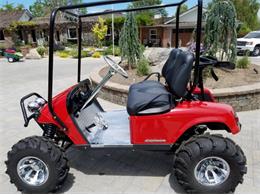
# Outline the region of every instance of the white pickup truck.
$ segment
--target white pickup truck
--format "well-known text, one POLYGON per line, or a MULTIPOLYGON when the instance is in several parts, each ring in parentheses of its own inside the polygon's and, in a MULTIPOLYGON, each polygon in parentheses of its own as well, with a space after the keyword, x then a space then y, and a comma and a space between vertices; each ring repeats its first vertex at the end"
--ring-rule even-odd
POLYGON ((246 51, 250 51, 250 55, 251 54, 254 56, 260 56, 260 31, 252 31, 244 37, 242 38, 237 39, 237 53, 240 54, 245 54, 246 51))

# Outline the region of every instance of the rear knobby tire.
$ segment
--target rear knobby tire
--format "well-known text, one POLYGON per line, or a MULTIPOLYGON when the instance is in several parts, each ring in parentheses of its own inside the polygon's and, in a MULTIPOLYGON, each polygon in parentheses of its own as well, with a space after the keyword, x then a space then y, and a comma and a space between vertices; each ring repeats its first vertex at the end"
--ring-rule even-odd
POLYGON ((64 154, 64 153, 53 141, 48 139, 44 137, 36 136, 32 136, 34 137, 29 137, 24 139, 20 141, 12 147, 12 150, 8 152, 8 158, 6 162, 7 169, 6 173, 9 175, 11 183, 14 183, 18 190, 24 193, 47 193, 55 191, 60 188, 60 187, 65 180, 68 174, 69 168, 67 164, 67 159, 64 154), (48 176, 45 182, 40 185, 31 185, 22 180, 18 173, 17 166, 23 159, 31 157, 35 157, 35 159, 38 159, 45 164, 48 169, 48 176))
MULTIPOLYGON (((243 152, 239 146, 234 143, 231 139, 222 137, 221 135, 211 135, 205 135, 195 136, 184 142, 176 152, 174 158, 174 163, 173 174, 175 175, 177 182, 181 185, 185 192, 190 193, 212 193, 216 194, 221 193, 233 193, 235 190, 238 184, 243 182, 243 175, 247 173, 246 162, 246 158, 243 152), (212 159, 216 159, 226 163, 229 171, 229 173, 225 180, 223 178, 222 182, 211 185, 204 183, 195 176, 195 172, 198 168, 201 162, 205 162, 205 159, 212 159)), ((205 167, 207 167, 206 170, 208 170, 208 166, 206 163, 205 167)))

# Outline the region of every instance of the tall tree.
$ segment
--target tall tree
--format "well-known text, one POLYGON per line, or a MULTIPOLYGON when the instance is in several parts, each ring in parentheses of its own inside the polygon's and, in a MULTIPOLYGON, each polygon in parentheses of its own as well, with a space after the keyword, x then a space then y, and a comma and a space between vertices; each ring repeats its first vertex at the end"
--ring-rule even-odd
POLYGON ((19 10, 20 11, 24 9, 24 5, 22 4, 17 4, 15 7, 13 3, 11 3, 5 2, 7 3, 3 5, 0 9, 0 11, 4 11, 4 10, 8 11, 12 11, 19 10))
POLYGON ((102 47, 102 42, 104 39, 107 33, 108 28, 106 24, 105 26, 105 20, 103 18, 99 17, 98 20, 98 22, 93 26, 92 31, 96 39, 98 47, 102 47))
POLYGON ((180 10, 180 14, 181 14, 187 11, 188 10, 188 6, 186 4, 182 4, 180 10))
MULTIPOLYGON (((164 17, 168 16, 167 15, 167 13, 165 9, 163 7, 162 9, 146 10, 136 12, 136 18, 138 25, 152 25, 154 16, 157 14, 161 14, 164 17)), ((131 7, 137 8, 138 7, 150 6, 155 5, 159 5, 163 2, 160 0, 143 0, 141 1, 137 1, 132 3, 131 7)))
POLYGON ((46 15, 46 10, 47 10, 44 6, 44 4, 42 0, 36 0, 36 2, 34 2, 34 4, 29 7, 30 12, 31 12, 34 17, 41 17, 46 15))
MULTIPOLYGON (((257 15, 260 8, 260 4, 259 0, 229 0, 233 3, 237 13, 237 18, 242 24, 239 29, 239 33, 238 31, 239 36, 242 36, 251 31, 259 29, 260 25, 260 21, 258 21, 258 17, 257 15)), ((216 2, 220 0, 214 0, 208 5, 209 8, 216 2)))
MULTIPOLYGON (((188 10, 188 6, 186 4, 182 4, 180 8, 180 14, 181 14, 187 11, 188 10)), ((175 15, 176 17, 177 12, 175 15)))
MULTIPOLYGON (((36 0, 33 5, 30 6, 29 9, 33 15, 33 16, 38 17, 40 17, 48 15, 53 9, 58 7, 61 6, 69 4, 76 5, 74 4, 79 4, 83 2, 82 0, 36 0)), ((87 9, 83 8, 79 10, 76 10, 81 13, 87 13, 87 9)))
POLYGON ((121 54, 122 58, 127 60, 128 65, 128 69, 129 69, 133 68, 136 64, 138 59, 140 59, 141 58, 143 54, 142 55, 141 45, 139 41, 138 34, 138 28, 136 20, 133 12, 127 13, 123 28, 122 29, 120 38, 119 42, 119 46, 121 51, 121 54))
POLYGON ((225 58, 230 61, 235 62, 236 58, 236 42, 237 36, 236 27, 237 29, 236 20, 236 11, 234 6, 232 2, 228 0, 217 0, 213 2, 208 11, 207 18, 206 17, 205 36, 204 41, 207 49, 207 53, 212 56, 219 57, 221 61, 225 58))

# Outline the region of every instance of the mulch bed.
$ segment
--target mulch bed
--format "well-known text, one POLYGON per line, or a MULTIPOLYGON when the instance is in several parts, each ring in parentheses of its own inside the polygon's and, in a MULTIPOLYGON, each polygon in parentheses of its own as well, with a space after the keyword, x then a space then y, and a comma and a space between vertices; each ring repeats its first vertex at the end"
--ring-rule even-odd
MULTIPOLYGON (((252 84, 258 82, 260 82, 260 66, 255 65, 251 65, 248 69, 237 69, 233 70, 219 69, 215 69, 215 72, 219 78, 219 81, 216 82, 210 75, 206 78, 205 79, 204 86, 212 89, 221 88, 233 87, 247 85, 252 84), (255 68, 258 72, 258 75, 254 70, 255 68)), ((136 70, 128 70, 127 72, 130 78, 126 79, 121 76, 121 75, 117 74, 112 77, 110 81, 124 85, 130 85, 134 83, 142 81, 146 76, 141 77, 136 74, 136 70)), ((108 71, 109 67, 104 67, 99 73, 101 77, 104 77, 108 71)), ((156 76, 152 76, 150 79, 156 80, 156 76)))

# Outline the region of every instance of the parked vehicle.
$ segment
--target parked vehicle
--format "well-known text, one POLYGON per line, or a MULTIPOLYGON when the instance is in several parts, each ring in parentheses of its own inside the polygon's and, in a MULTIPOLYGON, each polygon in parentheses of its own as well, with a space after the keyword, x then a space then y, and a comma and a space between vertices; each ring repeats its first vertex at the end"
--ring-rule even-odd
POLYGON ((4 56, 7 58, 8 62, 12 63, 15 62, 20 61, 23 57, 22 53, 18 52, 14 49, 6 49, 4 53, 4 56))
POLYGON ((260 56, 260 31, 253 31, 246 35, 245 37, 237 39, 237 46, 238 54, 245 54, 247 52, 252 55, 255 56, 260 56))
MULTIPOLYGON (((209 56, 200 56, 200 49, 202 14, 202 0, 198 0, 198 14, 196 54, 178 49, 178 41, 176 43, 176 49, 172 50, 169 57, 162 70, 162 74, 158 73, 152 73, 143 81, 130 86, 126 109, 105 112, 96 97, 102 88, 114 74, 119 74, 127 79, 128 74, 120 65, 107 56, 103 58, 110 68, 103 80, 95 88, 88 79, 81 81, 81 36, 78 36, 78 83, 68 88, 52 98, 53 84, 53 61, 55 22, 56 13, 63 10, 75 17, 75 13, 68 10, 94 6, 115 4, 125 2, 131 2, 131 0, 118 0, 114 1, 102 1, 77 5, 60 7, 52 12, 50 21, 48 101, 36 93, 28 94, 21 99, 21 106, 25 122, 24 127, 28 126, 30 120, 34 119, 43 131, 42 136, 33 136, 23 139, 14 145, 8 153, 8 158, 6 162, 8 175, 19 191, 30 193, 46 193, 55 191, 64 183, 69 171, 68 160, 63 152, 71 146, 85 150, 105 148, 140 150, 174 151, 174 160, 172 168, 176 180, 187 193, 225 193, 234 192, 238 184, 243 182, 243 177, 246 172, 246 158, 241 148, 230 139, 218 134, 209 134, 210 131, 225 130, 232 134, 240 133, 241 125, 235 111, 231 106, 216 102, 211 92, 203 87, 203 70, 207 67, 211 67, 213 77, 217 79, 213 69, 218 67, 234 69, 235 65, 228 62, 220 62, 209 56), (158 75, 158 81, 148 80, 151 75, 158 75), (165 77, 166 85, 159 82, 161 77, 165 77), (194 80, 191 79, 192 70, 194 70, 194 80), (34 97, 32 102, 27 101, 34 97)), ((91 13, 79 16, 79 34, 82 34, 81 18, 110 13, 135 11, 174 6, 180 6, 187 1, 182 0, 177 3, 119 10, 105 12, 91 13)), ((179 32, 179 25, 176 25, 176 40, 178 40, 179 32)))

